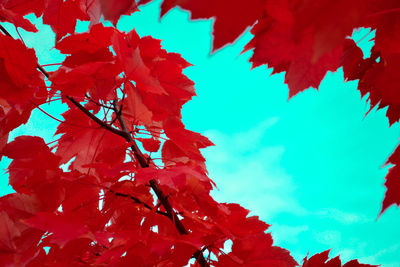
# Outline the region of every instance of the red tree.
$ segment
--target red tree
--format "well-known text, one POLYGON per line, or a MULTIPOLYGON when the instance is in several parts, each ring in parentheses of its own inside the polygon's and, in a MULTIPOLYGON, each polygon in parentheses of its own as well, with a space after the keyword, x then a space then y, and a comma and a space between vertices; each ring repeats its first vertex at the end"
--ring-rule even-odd
MULTIPOLYGON (((38 64, 35 52, 13 37, 1 26, 0 45, 0 94, 1 154, 13 160, 8 168, 9 182, 16 192, 0 198, 0 264, 4 266, 184 266, 191 258, 196 266, 296 266, 296 262, 285 249, 273 246, 271 235, 264 232, 269 226, 254 216, 248 217, 248 211, 237 204, 218 203, 209 196, 214 184, 209 178, 200 149, 214 144, 205 137, 186 129, 181 120, 181 107, 195 95, 193 82, 181 73, 189 64, 179 54, 167 53, 156 39, 138 36, 135 31, 124 33, 113 27, 104 27, 100 22, 101 17, 117 25, 119 17, 139 10, 134 0, 1 0, 0 5, 0 20, 32 32, 37 31, 35 26, 23 16, 32 13, 43 18, 43 23, 50 25, 57 36, 55 48, 67 56, 56 71, 48 72, 38 64), (50 101, 60 101, 69 105, 56 132, 62 137, 49 145, 37 136, 20 136, 8 143, 8 133, 28 121, 31 111, 50 101), (90 31, 80 34, 74 32, 77 19, 91 21, 90 31), (230 252, 224 251, 224 243, 230 239, 233 244, 230 252), (161 162, 151 156, 161 152, 161 162), (68 171, 61 168, 61 164, 68 164, 68 171)), ((309 87, 317 88, 327 71, 333 71, 342 66, 347 80, 360 79, 359 88, 362 94, 370 93, 371 105, 388 106, 388 116, 391 124, 399 119, 397 66, 400 61, 397 43, 400 4, 396 1, 258 0, 240 1, 212 0, 165 0, 161 7, 163 15, 176 5, 190 11, 193 19, 215 17, 213 46, 215 50, 235 40, 247 27, 252 26, 253 39, 244 49, 254 49, 252 60, 254 67, 267 63, 276 72, 285 72, 291 96, 309 87), (376 30, 375 45, 369 58, 363 58, 362 50, 348 37, 357 27, 366 27, 376 30)), ((388 188, 382 210, 393 204, 400 204, 398 166, 389 171, 386 184, 388 188)), ((342 266, 339 257, 329 260, 327 251, 304 259, 303 266, 342 266)), ((388 161, 394 164, 399 162, 399 148, 388 161)), ((354 260, 343 266, 365 266, 354 260)))

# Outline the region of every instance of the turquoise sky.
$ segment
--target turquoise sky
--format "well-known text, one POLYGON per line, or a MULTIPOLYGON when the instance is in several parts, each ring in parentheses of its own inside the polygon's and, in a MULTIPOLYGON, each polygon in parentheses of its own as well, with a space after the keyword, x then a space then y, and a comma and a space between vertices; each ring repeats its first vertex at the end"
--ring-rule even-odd
MULTIPOLYGON (((400 267, 400 228, 400 211, 394 207, 390 208, 377 220, 384 193, 384 177, 387 171, 383 164, 396 146, 400 135, 398 124, 389 127, 384 110, 373 110, 366 116, 369 106, 356 89, 356 82, 343 83, 343 72, 329 73, 322 83, 319 90, 308 90, 288 100, 288 91, 281 74, 270 76, 271 71, 264 66, 253 70, 248 62, 251 52, 239 56, 243 46, 252 38, 249 33, 244 34, 235 45, 226 47, 211 56, 211 21, 188 21, 188 14, 175 8, 159 22, 159 1, 155 1, 130 17, 122 17, 118 29, 129 31, 134 27, 141 36, 150 35, 163 40, 162 44, 168 51, 181 53, 193 66, 184 72, 195 82, 198 96, 183 107, 183 119, 187 128, 202 133, 210 138, 217 146, 204 150, 210 175, 220 188, 212 194, 220 202, 236 202, 251 210, 253 215, 259 215, 263 220, 272 225, 270 229, 277 245, 289 249, 299 262, 308 252, 312 254, 332 248, 331 257, 340 254, 344 261, 357 258, 363 263, 380 264, 384 267, 400 267)), ((21 32, 27 45, 36 47, 41 64, 54 63, 62 60, 55 49, 51 50, 54 40, 47 37, 52 33, 48 26, 40 26, 41 36, 21 32)), ((44 136, 50 141, 57 123, 36 112, 29 124, 15 131, 12 136, 30 132, 44 136)), ((8 194, 7 179, 3 174, 1 181, 0 194, 8 194)), ((44 106, 49 113, 59 114, 63 106, 44 106)), ((360 43, 363 48, 371 47, 370 36, 360 43)), ((355 32, 355 41, 360 40, 367 31, 355 32)), ((0 168, 6 168, 8 161, 3 158, 0 168)), ((84 30, 87 24, 82 23, 79 28, 84 30)))

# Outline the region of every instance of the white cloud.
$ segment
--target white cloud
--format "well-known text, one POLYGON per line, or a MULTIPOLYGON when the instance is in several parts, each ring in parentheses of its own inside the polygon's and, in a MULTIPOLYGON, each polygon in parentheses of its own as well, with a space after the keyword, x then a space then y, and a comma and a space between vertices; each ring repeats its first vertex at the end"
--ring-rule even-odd
POLYGON ((207 149, 204 154, 207 160, 207 164, 210 176, 221 190, 213 192, 214 197, 219 201, 226 202, 233 202, 238 203, 251 210, 253 215, 258 215, 268 222, 273 215, 280 212, 290 212, 294 214, 300 214, 305 212, 303 208, 297 202, 293 195, 295 188, 291 178, 280 165, 280 161, 284 152, 284 146, 278 146, 266 147, 260 144, 266 131, 278 121, 278 118, 271 118, 252 129, 231 135, 226 134, 216 131, 209 131, 205 133, 217 146, 207 149))
POLYGON ((278 243, 289 243, 296 244, 300 243, 299 236, 301 233, 309 230, 309 227, 306 225, 295 226, 285 225, 272 225, 270 229, 271 232, 275 242, 278 243))
POLYGON ((383 249, 376 252, 375 254, 364 257, 360 257, 359 260, 361 262, 367 262, 373 264, 380 264, 385 267, 398 267, 399 265, 398 260, 393 258, 393 262, 383 262, 379 259, 384 258, 388 258, 387 256, 394 253, 399 249, 399 245, 396 244, 383 249))
POLYGON ((315 215, 319 217, 332 219, 343 224, 351 224, 369 222, 374 220, 374 218, 368 218, 362 214, 352 213, 345 212, 337 209, 331 208, 327 209, 324 209, 317 212, 315 212, 315 215))
MULTIPOLYGON (((342 235, 340 231, 332 230, 325 230, 327 231, 315 232, 314 234, 316 241, 322 244, 329 245, 327 246, 339 247, 340 243, 342 239, 342 235)), ((348 253, 343 250, 341 250, 341 254, 348 253)))

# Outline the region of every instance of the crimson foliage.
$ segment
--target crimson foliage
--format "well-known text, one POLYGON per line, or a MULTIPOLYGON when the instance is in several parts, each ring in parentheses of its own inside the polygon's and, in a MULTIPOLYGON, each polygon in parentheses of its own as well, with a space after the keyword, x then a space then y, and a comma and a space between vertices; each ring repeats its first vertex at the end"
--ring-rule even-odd
MULTIPOLYGON (((287 250, 274 246, 266 224, 237 204, 216 203, 209 194, 214 185, 207 172, 200 149, 213 145, 206 137, 186 129, 181 120, 181 107, 195 95, 193 82, 181 73, 189 64, 178 54, 165 52, 157 39, 141 37, 134 31, 127 33, 119 31, 116 26, 121 15, 128 15, 138 10, 138 6, 150 1, 114 0, 0 0, 0 20, 32 32, 38 29, 23 16, 32 13, 43 18, 43 23, 50 25, 56 35, 56 49, 67 56, 56 71, 49 73, 37 63, 35 51, 14 38, 2 27, 0 38, 0 154, 13 160, 8 168, 9 182, 16 192, 0 198, 0 264, 6 266, 184 266, 192 259, 194 266, 276 266, 289 267, 298 265, 287 250), (56 99, 69 105, 56 132, 62 137, 50 147, 38 136, 20 136, 8 143, 8 133, 28 121, 31 112, 42 104, 56 99), (90 31, 84 33, 74 33, 77 20, 91 21, 90 31), (115 27, 103 27, 101 17, 112 22, 115 27), (229 252, 223 248, 229 239, 233 245, 229 252), (151 156, 156 152, 161 153, 161 162, 151 156), (60 168, 68 162, 68 171, 60 168)), ((162 15, 175 6, 189 10, 193 19, 215 17, 213 50, 232 42, 251 25, 254 37, 244 50, 254 49, 252 60, 254 67, 267 63, 276 72, 285 72, 291 96, 309 87, 317 88, 327 71, 333 71, 342 66, 347 80, 360 79, 359 88, 362 94, 370 93, 371 105, 388 106, 388 116, 391 124, 400 118, 397 93, 399 56, 399 1, 255 0, 164 0, 161 7, 162 15), (363 53, 352 40, 347 38, 356 27, 367 27, 376 30, 375 45, 369 58, 363 58, 363 53)), ((400 202, 398 169, 397 165, 390 170, 386 184, 388 188, 382 209, 400 202)), ((328 261, 328 251, 304 259, 303 266, 342 266, 338 257, 328 261)), ((398 148, 388 161, 394 164, 399 163, 398 148)), ((347 262, 344 267, 367 266, 354 261, 347 262)))

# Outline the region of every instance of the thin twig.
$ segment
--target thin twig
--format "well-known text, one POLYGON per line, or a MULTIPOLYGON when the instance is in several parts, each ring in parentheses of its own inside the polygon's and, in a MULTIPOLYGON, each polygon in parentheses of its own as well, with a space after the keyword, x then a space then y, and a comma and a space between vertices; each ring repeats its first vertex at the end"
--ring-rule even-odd
MULTIPOLYGON (((185 235, 189 234, 176 213, 174 211, 167 197, 163 192, 159 186, 157 180, 153 179, 149 181, 151 189, 152 188, 160 202, 163 206, 167 213, 169 218, 171 219, 180 234, 185 235)), ((131 148, 133 152, 141 167, 145 168, 149 167, 149 163, 141 151, 138 147, 134 139, 130 134, 122 117, 123 116, 118 116, 118 120, 120 124, 122 130, 126 135, 127 141, 131 143, 131 148)), ((200 266, 205 267, 209 265, 203 254, 202 250, 197 250, 192 257, 196 259, 200 266)), ((116 114, 120 113, 117 102, 114 100, 114 110, 116 114)))
POLYGON ((0 30, 6 35, 10 37, 12 37, 10 33, 0 24, 0 30))
POLYGON ((125 133, 105 123, 89 111, 76 100, 73 97, 67 96, 64 97, 66 98, 79 109, 83 112, 90 118, 94 121, 101 127, 112 132, 113 133, 122 137, 126 139, 125 133))
POLYGON ((111 191, 113 190, 108 190, 112 193, 117 196, 129 198, 135 202, 135 203, 143 205, 145 207, 150 210, 155 210, 155 213, 168 217, 170 216, 166 213, 159 210, 158 209, 159 206, 154 207, 154 208, 149 205, 148 204, 143 202, 137 198, 133 196, 127 194, 111 191))
POLYGON ((93 100, 87 93, 86 95, 85 95, 88 100, 98 106, 103 107, 109 109, 113 109, 113 107, 105 105, 106 104, 102 104, 93 100))
MULTIPOLYGON (((118 120, 122 129, 122 131, 112 127, 105 123, 90 112, 88 110, 72 97, 68 96, 64 96, 67 99, 90 118, 98 124, 103 128, 112 132, 122 137, 131 144, 131 148, 137 160, 142 168, 146 168, 150 166, 148 161, 137 145, 135 141, 129 132, 123 119, 121 115, 122 111, 118 107, 118 106, 115 100, 113 108, 116 114, 118 120)), ((167 198, 162 191, 155 179, 150 180, 150 185, 153 190, 166 211, 167 212, 162 214, 169 217, 175 225, 179 233, 186 236, 188 232, 174 211, 170 203, 167 198)), ((196 259, 200 266, 204 267, 208 267, 209 265, 203 254, 202 250, 197 250, 192 257, 196 259)), ((37 64, 38 70, 44 74, 46 78, 49 78, 49 75, 45 69, 39 64, 37 64)), ((8 31, 0 24, 0 29, 6 36, 12 37, 8 31)), ((132 197, 130 198, 135 201, 132 197)))

